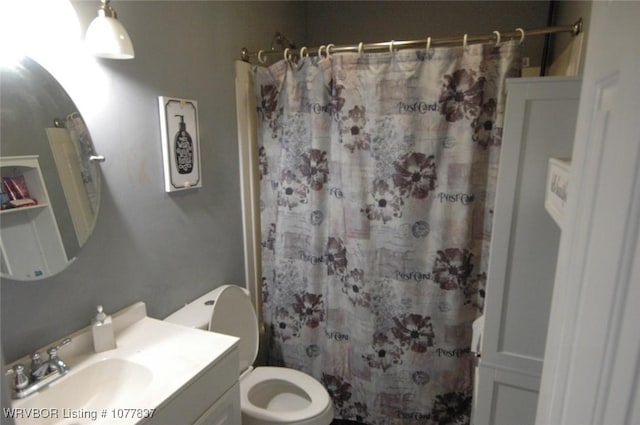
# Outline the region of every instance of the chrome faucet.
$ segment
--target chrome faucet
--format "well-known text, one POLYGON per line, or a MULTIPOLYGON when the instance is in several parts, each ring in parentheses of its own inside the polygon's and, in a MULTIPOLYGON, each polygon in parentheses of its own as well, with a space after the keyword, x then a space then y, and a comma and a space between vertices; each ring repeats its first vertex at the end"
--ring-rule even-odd
MULTIPOLYGON (((49 356, 48 365, 48 369, 49 373, 57 371, 61 374, 67 373, 69 369, 65 363, 58 356, 58 350, 59 346, 55 346, 57 347, 52 347, 47 350, 49 356)), ((64 345, 66 341, 64 341, 60 346, 64 345)))
POLYGON ((29 376, 25 373, 23 364, 17 364, 11 369, 7 371, 7 375, 14 374, 13 389, 13 396, 17 399, 23 398, 47 386, 58 379, 63 376, 69 371, 69 367, 58 357, 58 350, 63 346, 71 342, 71 338, 66 338, 60 344, 51 347, 46 351, 49 355, 48 361, 44 362, 38 352, 31 355, 31 363, 29 376))
POLYGON ((32 381, 36 381, 42 379, 46 374, 49 368, 48 363, 43 362, 42 358, 38 352, 36 352, 31 355, 30 377, 32 381))

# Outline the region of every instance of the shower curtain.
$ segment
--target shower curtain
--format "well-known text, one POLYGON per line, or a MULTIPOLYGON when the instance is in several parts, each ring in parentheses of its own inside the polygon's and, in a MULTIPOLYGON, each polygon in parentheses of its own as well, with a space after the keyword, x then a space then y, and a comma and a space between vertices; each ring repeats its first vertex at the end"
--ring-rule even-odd
POLYGON ((472 322, 482 311, 505 99, 505 78, 519 76, 519 47, 515 41, 498 45, 477 45, 368 54, 340 53, 322 59, 306 57, 297 62, 282 60, 268 67, 254 67, 258 117, 263 303, 270 364, 287 366, 307 372, 323 383, 333 400, 336 417, 371 424, 465 424, 469 422, 473 381, 473 359, 470 350, 472 322))

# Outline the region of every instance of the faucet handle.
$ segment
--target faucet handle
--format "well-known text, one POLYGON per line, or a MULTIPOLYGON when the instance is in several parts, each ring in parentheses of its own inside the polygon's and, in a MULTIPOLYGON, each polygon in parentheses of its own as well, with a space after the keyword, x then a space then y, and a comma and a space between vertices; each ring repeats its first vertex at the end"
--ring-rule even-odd
POLYGON ((51 372, 57 371, 63 374, 68 371, 68 367, 58 356, 58 351, 62 346, 66 345, 71 342, 71 338, 66 338, 59 344, 55 346, 50 347, 47 351, 49 356, 48 367, 48 371, 51 372))
POLYGON ((52 346, 47 349, 47 354, 49 354, 51 361, 51 359, 56 357, 57 355, 58 350, 62 347, 70 343, 73 340, 70 338, 66 338, 63 340, 57 345, 52 346))
POLYGON ((31 355, 31 371, 30 375, 32 380, 36 381, 42 379, 45 375, 49 366, 43 361, 39 352, 36 352, 31 355))
POLYGON ((34 352, 31 356, 31 364, 33 368, 34 364, 36 366, 42 363, 42 359, 39 352, 34 352))
POLYGON ((24 366, 21 364, 16 364, 13 368, 8 370, 6 376, 11 374, 15 375, 14 380, 14 390, 18 391, 26 388, 29 384, 29 380, 24 371, 24 366))
POLYGON ((59 349, 64 346, 70 343, 73 340, 70 338, 65 338, 65 339, 61 341, 58 345, 55 346, 56 349, 59 349))
POLYGON ((42 366, 42 357, 37 351, 31 355, 31 370, 32 372, 42 366))
POLYGON ((57 353, 58 352, 57 347, 51 347, 47 349, 47 353, 49 356, 49 358, 46 364, 47 364, 47 368, 46 373, 51 373, 57 370, 58 370, 57 363, 59 360, 57 353))

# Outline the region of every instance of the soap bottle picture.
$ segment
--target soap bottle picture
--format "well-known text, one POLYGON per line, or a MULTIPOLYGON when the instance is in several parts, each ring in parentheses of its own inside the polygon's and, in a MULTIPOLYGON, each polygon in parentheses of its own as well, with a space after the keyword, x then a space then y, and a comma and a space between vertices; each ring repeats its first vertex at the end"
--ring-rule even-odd
POLYGON ((175 141, 174 139, 175 146, 176 168, 180 174, 188 174, 192 172, 194 165, 193 144, 192 139, 186 128, 183 115, 174 115, 180 118, 179 129, 175 136, 175 141))

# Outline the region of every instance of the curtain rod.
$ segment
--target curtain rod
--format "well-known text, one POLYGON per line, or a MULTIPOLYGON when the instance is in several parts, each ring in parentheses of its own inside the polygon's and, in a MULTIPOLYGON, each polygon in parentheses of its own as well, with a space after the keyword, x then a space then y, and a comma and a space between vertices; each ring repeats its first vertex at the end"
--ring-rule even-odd
POLYGON ((333 45, 314 47, 309 48, 303 47, 299 49, 289 48, 282 50, 263 50, 251 52, 243 47, 241 51, 241 59, 248 63, 251 58, 256 58, 261 63, 266 62, 266 56, 280 55, 284 57, 285 52, 289 57, 298 55, 303 51, 308 54, 320 55, 329 53, 370 51, 374 50, 390 50, 421 46, 439 46, 472 43, 481 43, 494 42, 499 43, 501 39, 508 39, 519 38, 522 42, 526 37, 562 33, 570 33, 575 36, 582 32, 583 22, 581 18, 572 25, 562 26, 555 26, 525 30, 519 28, 513 31, 505 32, 495 31, 491 34, 481 35, 471 35, 465 34, 461 36, 436 37, 419 40, 391 41, 387 42, 363 43, 352 45, 333 45))

